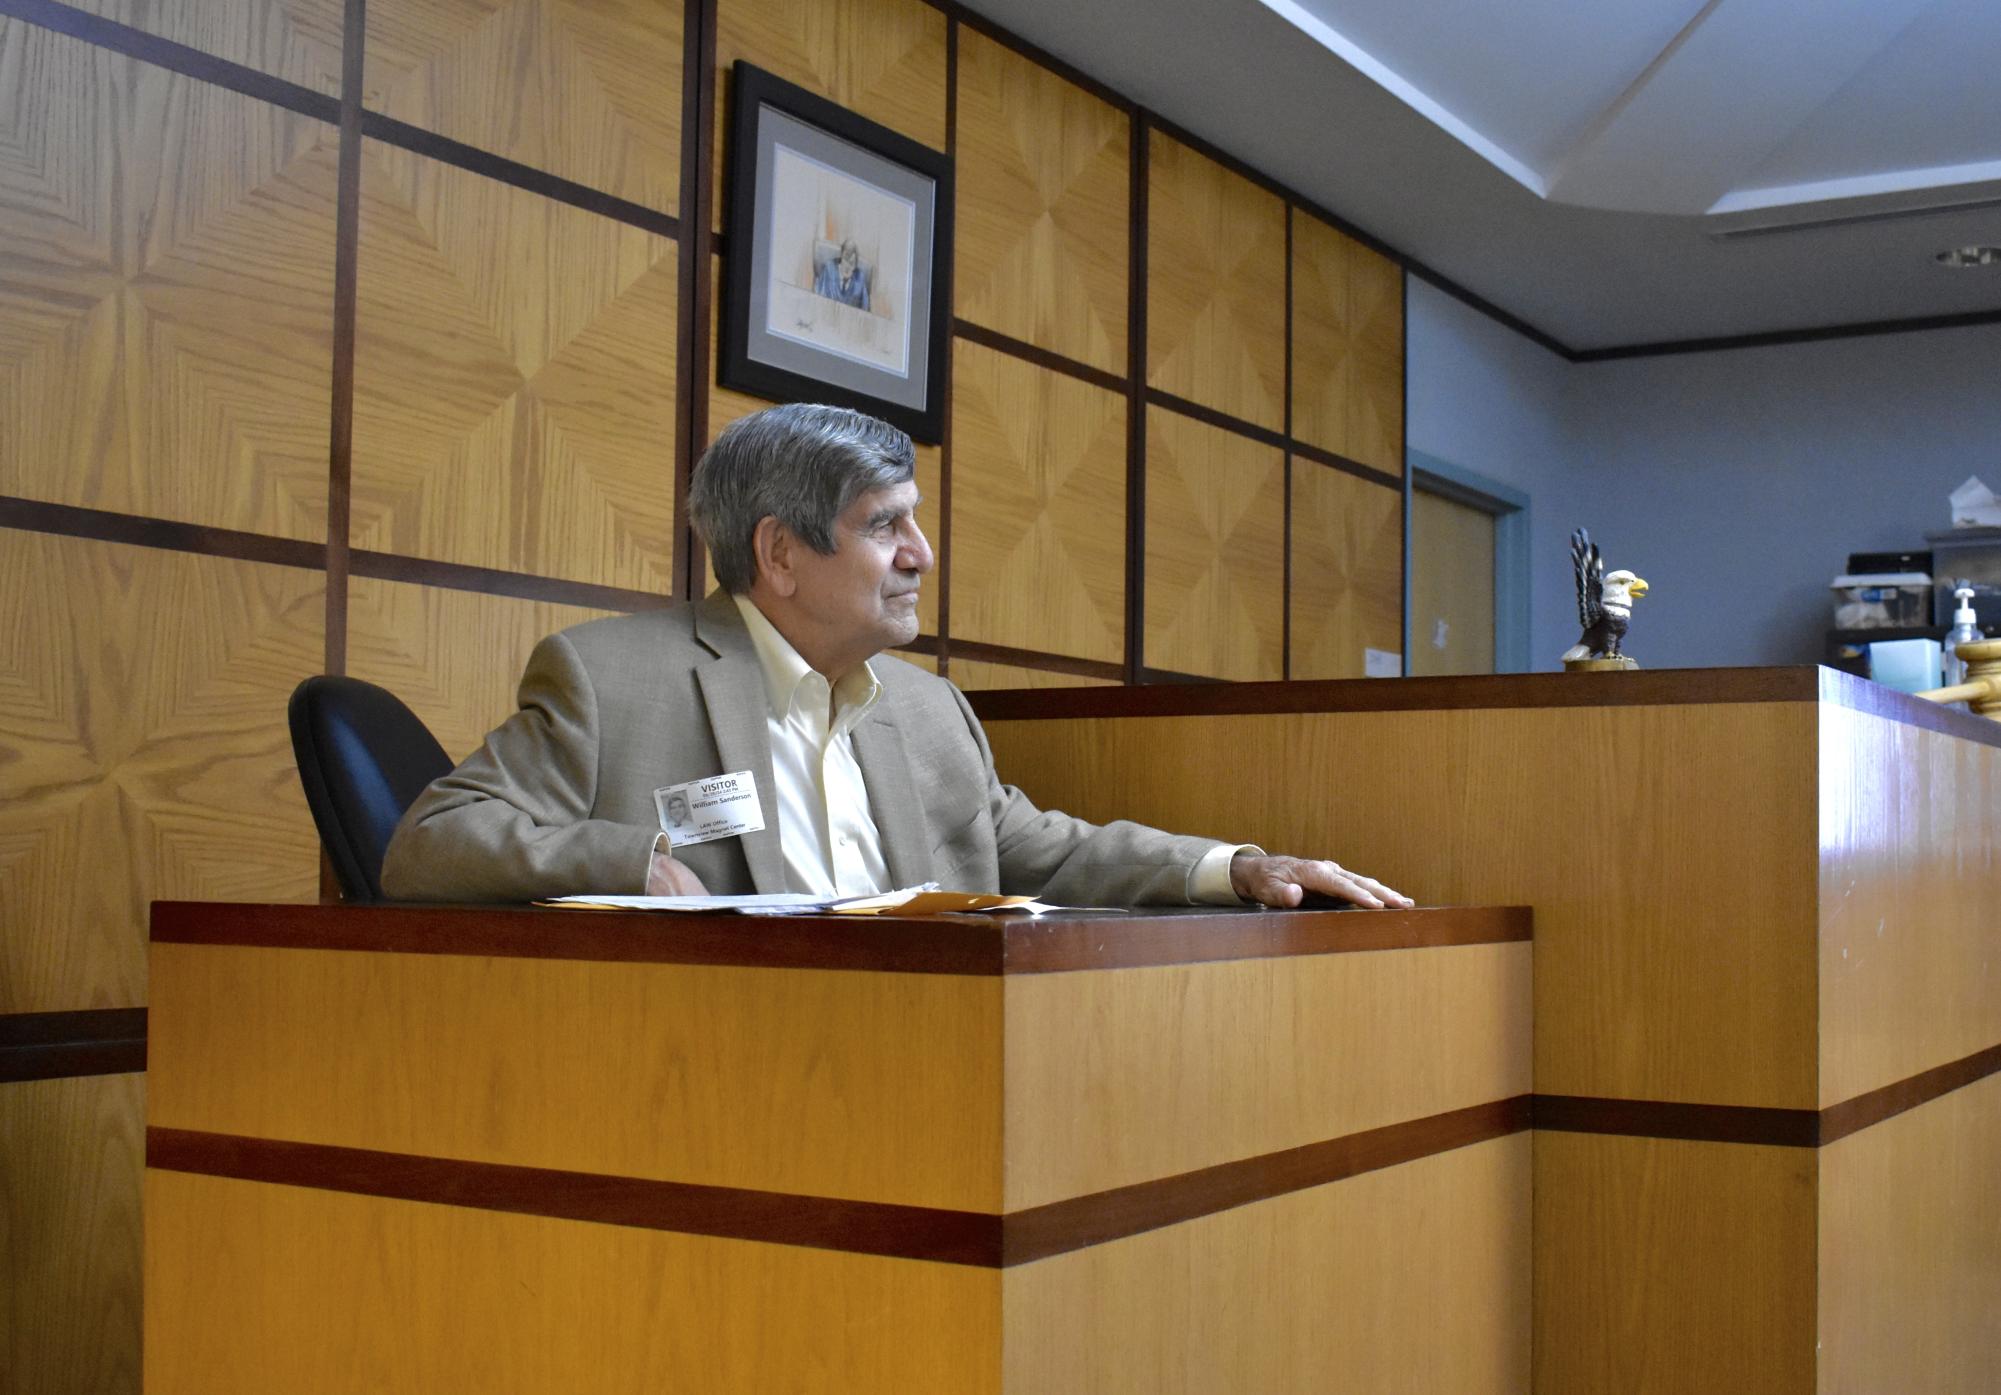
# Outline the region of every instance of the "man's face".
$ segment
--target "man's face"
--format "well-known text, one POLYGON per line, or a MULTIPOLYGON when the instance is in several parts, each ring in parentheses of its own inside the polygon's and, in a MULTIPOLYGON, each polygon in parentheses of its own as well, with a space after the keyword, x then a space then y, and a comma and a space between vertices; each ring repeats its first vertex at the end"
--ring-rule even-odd
POLYGON ((667 812, 670 821, 678 826, 690 822, 691 810, 684 796, 674 793, 667 798, 667 812))
POLYGON ((802 545, 794 550, 795 610, 804 632, 794 643, 814 663, 816 650, 844 671, 883 649, 909 643, 918 633, 918 600, 921 575, 933 566, 934 556, 913 515, 920 496, 914 480, 861 495, 834 523, 835 553, 824 556, 802 545))
POLYGON ((858 266, 858 252, 852 244, 844 244, 839 251, 838 268, 842 282, 851 280, 858 266))

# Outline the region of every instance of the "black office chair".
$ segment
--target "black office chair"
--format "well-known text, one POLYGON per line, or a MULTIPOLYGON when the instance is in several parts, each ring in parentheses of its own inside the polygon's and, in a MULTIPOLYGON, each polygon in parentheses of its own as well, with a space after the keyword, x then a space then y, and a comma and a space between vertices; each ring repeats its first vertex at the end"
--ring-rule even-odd
POLYGON ((301 681, 289 701, 288 715, 296 762, 311 811, 345 898, 359 903, 385 900, 379 883, 383 856, 397 822, 427 784, 453 769, 454 762, 415 714, 389 691, 355 678, 320 675, 301 681))

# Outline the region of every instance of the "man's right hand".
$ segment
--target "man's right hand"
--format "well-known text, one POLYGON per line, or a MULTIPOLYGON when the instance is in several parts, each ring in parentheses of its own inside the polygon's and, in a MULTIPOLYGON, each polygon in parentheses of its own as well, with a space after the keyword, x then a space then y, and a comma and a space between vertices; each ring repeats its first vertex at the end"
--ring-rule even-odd
POLYGON ((645 894, 657 896, 707 895, 706 889, 694 872, 667 853, 656 851, 651 856, 645 894))

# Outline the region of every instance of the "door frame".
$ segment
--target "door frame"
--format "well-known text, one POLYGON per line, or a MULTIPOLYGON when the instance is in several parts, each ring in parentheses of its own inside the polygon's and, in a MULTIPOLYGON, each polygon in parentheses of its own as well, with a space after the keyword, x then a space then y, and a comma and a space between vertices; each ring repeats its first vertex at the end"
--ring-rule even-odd
POLYGON ((1491 515, 1494 520, 1495 534, 1493 587, 1495 673, 1529 672, 1530 563, 1529 558, 1530 495, 1499 480, 1413 448, 1407 452, 1404 550, 1407 561, 1404 571, 1404 670, 1409 675, 1412 640, 1411 580, 1415 565, 1412 529, 1415 509, 1410 495, 1420 490, 1491 515))

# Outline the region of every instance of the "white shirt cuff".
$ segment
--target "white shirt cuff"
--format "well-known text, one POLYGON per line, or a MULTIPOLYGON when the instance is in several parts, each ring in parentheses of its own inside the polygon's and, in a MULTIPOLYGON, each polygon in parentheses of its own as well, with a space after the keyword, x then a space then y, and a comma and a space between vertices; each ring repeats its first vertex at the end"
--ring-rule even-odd
POLYGON ((1239 852, 1262 856, 1265 850, 1255 845, 1234 845, 1222 844, 1205 853, 1190 871, 1187 886, 1189 901, 1194 904, 1217 905, 1242 905, 1247 904, 1234 890, 1230 873, 1230 863, 1239 852))

